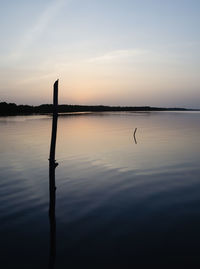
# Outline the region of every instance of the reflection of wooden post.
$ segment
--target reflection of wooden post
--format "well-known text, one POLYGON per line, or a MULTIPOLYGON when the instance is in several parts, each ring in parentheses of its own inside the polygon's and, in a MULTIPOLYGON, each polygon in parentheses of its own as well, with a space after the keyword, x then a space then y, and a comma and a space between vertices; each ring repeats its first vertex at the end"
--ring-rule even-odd
POLYGON ((50 251, 49 264, 49 268, 53 269, 55 264, 56 250, 56 227, 55 210, 56 196, 55 175, 55 170, 58 163, 56 163, 55 156, 56 141, 57 129, 57 121, 58 115, 57 111, 58 101, 58 80, 54 83, 53 104, 53 113, 52 126, 51 143, 50 147, 49 166, 49 211, 50 231, 50 251))

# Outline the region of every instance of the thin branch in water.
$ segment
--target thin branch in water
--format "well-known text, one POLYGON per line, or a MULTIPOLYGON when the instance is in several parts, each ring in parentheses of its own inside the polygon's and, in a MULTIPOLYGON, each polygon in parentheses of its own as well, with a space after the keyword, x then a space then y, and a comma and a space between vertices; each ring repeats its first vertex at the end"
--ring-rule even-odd
POLYGON ((137 128, 135 128, 133 136, 134 138, 135 144, 137 144, 136 134, 137 130, 137 128))

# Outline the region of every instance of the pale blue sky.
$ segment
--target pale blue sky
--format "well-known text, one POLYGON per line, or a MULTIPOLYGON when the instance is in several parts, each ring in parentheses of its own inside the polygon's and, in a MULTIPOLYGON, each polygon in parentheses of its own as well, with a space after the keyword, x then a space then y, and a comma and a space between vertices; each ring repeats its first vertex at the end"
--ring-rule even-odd
POLYGON ((0 23, 1 40, 0 45, 0 67, 1 71, 0 82, 0 97, 2 101, 32 104, 51 103, 52 85, 55 79, 60 78, 60 103, 83 104, 128 105, 180 106, 200 108, 200 78, 199 74, 200 66, 200 0, 194 0, 72 0, 39 0, 31 1, 25 0, 7 1, 1 0, 0 23))

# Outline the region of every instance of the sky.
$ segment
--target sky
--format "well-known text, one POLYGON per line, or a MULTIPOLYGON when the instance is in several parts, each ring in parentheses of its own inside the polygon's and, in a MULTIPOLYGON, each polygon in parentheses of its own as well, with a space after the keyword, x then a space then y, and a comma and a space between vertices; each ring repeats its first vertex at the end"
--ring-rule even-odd
POLYGON ((0 0, 0 32, 1 36, 0 49, 0 101, 13 102, 20 104, 26 104, 35 105, 52 102, 52 86, 55 80, 59 78, 59 104, 87 104, 143 106, 144 105, 170 107, 200 108, 200 0, 33 0, 0 0))

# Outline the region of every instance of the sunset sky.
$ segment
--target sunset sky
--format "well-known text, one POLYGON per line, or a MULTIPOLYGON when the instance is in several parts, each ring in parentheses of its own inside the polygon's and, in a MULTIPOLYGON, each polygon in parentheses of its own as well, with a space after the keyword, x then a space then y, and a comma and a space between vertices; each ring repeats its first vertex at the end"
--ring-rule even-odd
POLYGON ((20 104, 33 104, 50 103, 52 98, 52 84, 59 77, 59 103, 70 104, 131 105, 135 106, 146 105, 156 106, 200 108, 200 0, 33 0, 0 0, 1 5, 0 28, 1 33, 0 52, 0 101, 13 102, 20 104))

